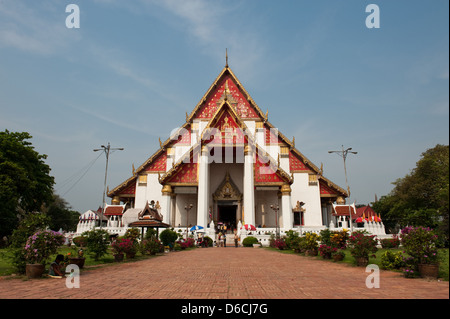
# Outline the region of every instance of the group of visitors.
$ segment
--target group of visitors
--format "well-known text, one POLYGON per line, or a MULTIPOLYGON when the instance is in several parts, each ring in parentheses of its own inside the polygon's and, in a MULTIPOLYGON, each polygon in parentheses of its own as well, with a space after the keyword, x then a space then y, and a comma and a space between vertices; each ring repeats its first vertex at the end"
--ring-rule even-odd
MULTIPOLYGON (((222 233, 220 230, 217 236, 217 240, 216 243, 217 247, 226 247, 226 243, 227 237, 226 233, 222 233)), ((238 235, 236 230, 235 229, 233 238, 235 246, 235 247, 239 247, 239 243, 240 239, 239 235, 238 235)))

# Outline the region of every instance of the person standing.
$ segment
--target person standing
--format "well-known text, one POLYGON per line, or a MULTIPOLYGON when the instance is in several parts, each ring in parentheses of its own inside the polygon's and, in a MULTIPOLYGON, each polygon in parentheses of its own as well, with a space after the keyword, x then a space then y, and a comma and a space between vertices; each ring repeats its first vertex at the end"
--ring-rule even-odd
POLYGON ((239 237, 236 231, 234 231, 234 239, 235 247, 237 248, 239 244, 239 237))

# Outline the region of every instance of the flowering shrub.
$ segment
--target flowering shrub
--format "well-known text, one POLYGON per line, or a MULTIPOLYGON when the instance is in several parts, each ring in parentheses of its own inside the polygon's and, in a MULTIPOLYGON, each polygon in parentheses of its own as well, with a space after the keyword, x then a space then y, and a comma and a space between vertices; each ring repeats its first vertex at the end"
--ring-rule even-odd
POLYGON ((283 239, 285 238, 277 238, 279 239, 275 239, 274 243, 274 247, 280 250, 283 250, 287 248, 287 245, 285 240, 283 239))
POLYGON ((438 240, 438 236, 434 232, 432 229, 419 226, 420 227, 406 227, 401 230, 401 242, 403 246, 406 253, 412 257, 413 257, 416 264, 421 263, 425 263, 430 264, 438 262, 438 258, 437 249, 436 245, 438 240))
POLYGON ((415 277, 416 273, 414 269, 409 267, 405 267, 404 269, 403 267, 403 271, 404 277, 408 278, 412 278, 415 277))
POLYGON ((318 248, 318 240, 320 240, 320 236, 318 234, 314 233, 307 232, 304 237, 305 238, 302 242, 301 244, 303 249, 306 250, 317 250, 318 248))
POLYGON ((377 245, 377 240, 375 235, 365 235, 360 232, 354 232, 349 238, 348 242, 350 246, 352 256, 357 257, 361 257, 368 258, 371 253, 372 253, 371 257, 375 258, 375 252, 378 250, 377 245))
POLYGON ((147 239, 142 241, 141 244, 141 252, 144 254, 149 254, 153 255, 161 251, 162 249, 162 243, 158 240, 154 238, 150 239, 147 239))
POLYGON ((380 243, 382 247, 383 248, 398 248, 400 244, 400 239, 397 237, 399 236, 394 235, 393 238, 388 238, 382 239, 381 238, 380 243))
POLYGON ((183 240, 176 242, 180 245, 181 249, 183 249, 190 248, 195 246, 195 241, 194 239, 189 237, 187 240, 183 240))
POLYGON ((39 231, 29 237, 25 245, 24 249, 24 253, 27 263, 36 264, 44 264, 49 257, 57 252, 58 247, 64 243, 64 236, 57 232, 49 230, 45 230, 43 231, 39 231))
POLYGON ((118 238, 112 242, 111 247, 114 253, 116 254, 125 253, 127 254, 132 253, 136 253, 137 248, 133 239, 131 238, 120 237, 118 238))
POLYGON ((347 241, 349 237, 348 232, 346 229, 341 230, 343 231, 335 231, 331 232, 330 237, 331 246, 336 247, 341 249, 345 249, 347 244, 347 241))
POLYGON ((335 247, 333 247, 326 245, 323 244, 319 246, 318 250, 320 254, 323 258, 331 258, 332 254, 336 252, 337 252, 338 249, 335 247))

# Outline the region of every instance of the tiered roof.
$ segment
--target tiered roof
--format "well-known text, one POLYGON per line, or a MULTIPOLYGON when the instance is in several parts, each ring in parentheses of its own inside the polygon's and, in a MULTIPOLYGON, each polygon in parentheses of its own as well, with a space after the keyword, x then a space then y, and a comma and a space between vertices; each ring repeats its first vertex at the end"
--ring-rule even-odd
POLYGON ((255 186, 259 183, 271 183, 276 184, 293 182, 292 173, 299 172, 306 172, 317 175, 322 197, 333 197, 340 196, 347 197, 346 191, 323 176, 322 171, 304 156, 295 146, 295 142, 290 140, 280 132, 275 136, 271 129, 277 128, 268 121, 268 112, 264 113, 254 101, 234 74, 227 64, 190 114, 186 114, 186 121, 173 135, 162 143, 160 139, 160 148, 136 170, 133 170, 133 175, 108 193, 109 197, 117 196, 124 197, 135 196, 136 180, 140 174, 152 172, 160 174, 159 178, 160 184, 179 185, 197 185, 198 181, 197 165, 195 156, 200 155, 202 145, 216 145, 219 140, 205 139, 206 129, 221 128, 226 124, 231 130, 239 128, 234 135, 222 135, 222 142, 232 138, 234 146, 252 145, 257 156, 255 164, 255 186), (246 119, 257 122, 257 129, 265 129, 265 144, 276 144, 288 151, 289 161, 289 173, 285 171, 278 165, 273 164, 278 162, 273 159, 258 146, 250 134, 244 135, 240 133, 248 129, 245 123, 246 119), (201 133, 198 143, 192 146, 178 162, 168 169, 167 164, 168 150, 178 145, 190 145, 191 128, 199 126, 198 121, 208 120, 208 124, 201 133), (263 174, 257 174, 262 169, 263 174), (261 155, 265 158, 257 158, 261 155))

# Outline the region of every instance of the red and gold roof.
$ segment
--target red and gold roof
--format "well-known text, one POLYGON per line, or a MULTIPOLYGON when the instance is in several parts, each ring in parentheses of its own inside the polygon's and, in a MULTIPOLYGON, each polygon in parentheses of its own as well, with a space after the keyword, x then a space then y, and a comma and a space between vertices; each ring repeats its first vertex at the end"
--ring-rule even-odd
MULTIPOLYGON (((289 165, 290 173, 308 172, 320 175, 320 192, 322 197, 348 196, 346 191, 323 176, 320 170, 295 148, 294 142, 289 140, 280 132, 276 135, 276 127, 268 121, 268 112, 264 114, 245 89, 231 70, 227 64, 190 114, 186 114, 186 122, 170 137, 164 142, 160 142, 160 149, 156 152, 134 172, 131 177, 108 193, 108 197, 119 196, 134 196, 137 178, 140 174, 157 173, 162 175, 159 180, 162 184, 167 183, 173 185, 196 185, 198 181, 198 166, 195 161, 190 161, 192 156, 199 153, 202 145, 202 137, 196 145, 192 146, 183 158, 169 170, 167 166, 168 150, 173 147, 180 145, 191 145, 191 131, 195 120, 210 120, 205 128, 213 128, 220 131, 221 145, 236 146, 249 144, 259 146, 247 135, 241 133, 247 129, 243 120, 253 120, 260 124, 256 126, 265 129, 265 141, 267 146, 276 144, 285 148, 289 149, 289 165), (186 162, 186 157, 191 158, 186 162)), ((276 170, 273 165, 274 161, 269 161, 272 165, 267 165, 267 161, 255 160, 255 184, 264 183, 292 183, 292 177, 277 165, 276 170)), ((205 141, 203 143, 211 146, 219 144, 219 135, 205 141)))

